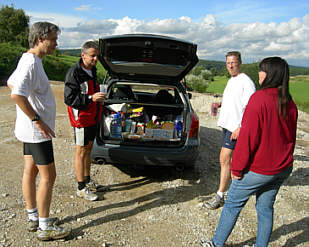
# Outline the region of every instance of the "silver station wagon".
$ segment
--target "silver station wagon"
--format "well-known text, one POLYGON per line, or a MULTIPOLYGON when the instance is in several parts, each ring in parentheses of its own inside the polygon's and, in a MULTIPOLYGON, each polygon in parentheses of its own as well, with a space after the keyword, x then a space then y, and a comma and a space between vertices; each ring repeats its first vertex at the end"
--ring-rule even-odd
POLYGON ((99 59, 109 75, 103 81, 108 98, 103 102, 103 111, 96 139, 91 155, 92 161, 101 164, 107 163, 140 166, 148 165, 159 166, 173 166, 180 170, 189 167, 193 167, 198 155, 200 142, 199 137, 199 120, 190 102, 191 94, 187 92, 184 77, 198 63, 197 50, 197 45, 192 43, 170 37, 146 34, 131 34, 105 37, 99 40, 100 55, 99 59))

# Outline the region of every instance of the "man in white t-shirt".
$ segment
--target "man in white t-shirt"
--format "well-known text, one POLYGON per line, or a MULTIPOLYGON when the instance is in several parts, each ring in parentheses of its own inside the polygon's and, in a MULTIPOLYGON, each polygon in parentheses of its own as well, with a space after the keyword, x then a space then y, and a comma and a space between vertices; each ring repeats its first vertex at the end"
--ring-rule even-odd
POLYGON ((23 142, 24 152, 24 169, 22 183, 22 189, 28 215, 28 231, 39 231, 37 236, 39 240, 49 240, 63 238, 69 235, 70 232, 61 227, 57 226, 58 218, 49 218, 49 214, 53 187, 56 177, 56 172, 53 152, 52 139, 55 135, 54 131, 56 110, 56 106, 53 94, 47 77, 42 65, 42 59, 45 55, 50 54, 55 50, 60 29, 56 25, 46 22, 37 22, 32 25, 29 32, 29 50, 23 54, 15 70, 9 78, 7 84, 11 91, 11 98, 16 104, 16 112, 15 135, 18 140, 23 142), (40 177, 37 191, 36 188, 36 178, 39 173, 40 177))
POLYGON ((211 209, 216 209, 224 204, 224 197, 228 184, 230 176, 230 164, 234 148, 239 134, 242 117, 246 106, 250 97, 255 91, 255 83, 245 74, 240 72, 241 58, 241 54, 237 51, 233 51, 226 54, 226 68, 231 76, 225 88, 223 95, 219 119, 218 120, 218 126, 222 127, 222 146, 219 159, 220 161, 220 182, 218 191, 211 200, 204 204, 205 207, 211 209))

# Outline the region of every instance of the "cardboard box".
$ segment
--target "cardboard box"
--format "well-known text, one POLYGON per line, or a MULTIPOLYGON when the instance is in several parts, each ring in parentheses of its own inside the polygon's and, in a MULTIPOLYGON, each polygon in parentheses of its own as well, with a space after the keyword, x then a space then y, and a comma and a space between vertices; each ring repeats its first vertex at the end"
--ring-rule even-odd
POLYGON ((153 129, 153 138, 157 140, 168 140, 173 138, 173 130, 159 129, 153 129))
POLYGON ((148 137, 153 137, 154 129, 149 128, 145 128, 145 135, 148 137))

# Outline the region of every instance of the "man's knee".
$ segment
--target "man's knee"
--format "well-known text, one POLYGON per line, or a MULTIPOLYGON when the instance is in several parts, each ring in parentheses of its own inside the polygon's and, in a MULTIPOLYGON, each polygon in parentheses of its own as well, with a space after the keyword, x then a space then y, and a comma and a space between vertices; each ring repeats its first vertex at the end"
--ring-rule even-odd
POLYGON ((230 163, 232 156, 233 150, 229 149, 223 147, 221 150, 219 159, 221 167, 222 166, 229 166, 230 164, 230 163))
POLYGON ((82 146, 76 145, 76 153, 80 158, 81 156, 81 158, 86 156, 86 155, 90 154, 91 150, 91 149, 88 144, 87 146, 82 146))

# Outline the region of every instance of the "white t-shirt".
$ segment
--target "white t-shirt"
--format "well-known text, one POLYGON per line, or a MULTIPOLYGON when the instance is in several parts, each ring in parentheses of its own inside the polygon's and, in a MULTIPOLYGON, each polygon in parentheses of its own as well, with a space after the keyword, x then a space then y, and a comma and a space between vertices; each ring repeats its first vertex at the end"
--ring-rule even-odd
MULTIPOLYGON (((19 61, 17 67, 8 80, 8 84, 12 85, 13 87, 11 94, 21 95, 26 97, 33 108, 45 123, 54 131, 56 112, 56 103, 46 74, 43 68, 41 59, 33 54, 29 53, 24 53, 19 61)), ((15 126, 15 135, 17 139, 23 142, 34 143, 38 143, 50 140, 45 138, 39 131, 29 117, 16 105, 16 112, 17 114, 15 126)))
POLYGON ((246 74, 242 73, 235 77, 231 77, 228 82, 224 90, 220 112, 220 114, 217 125, 221 127, 226 129, 232 132, 241 126, 241 122, 244 111, 247 104, 251 95, 255 92, 255 84, 246 74))

